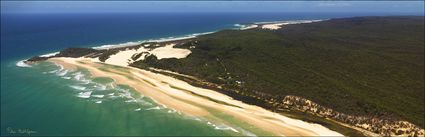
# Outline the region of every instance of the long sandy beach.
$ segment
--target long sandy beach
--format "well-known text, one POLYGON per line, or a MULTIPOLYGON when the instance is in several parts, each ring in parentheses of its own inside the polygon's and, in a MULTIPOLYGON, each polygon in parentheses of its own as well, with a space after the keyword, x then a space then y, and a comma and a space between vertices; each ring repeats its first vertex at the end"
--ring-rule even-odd
POLYGON ((254 105, 249 105, 225 95, 218 92, 193 86, 183 81, 168 76, 130 67, 115 66, 93 61, 93 59, 79 58, 53 58, 48 60, 61 65, 68 69, 83 68, 89 70, 93 77, 109 77, 114 79, 117 84, 129 85, 142 94, 150 97, 158 103, 189 116, 201 117, 215 121, 219 121, 223 122, 223 120, 211 113, 211 110, 219 111, 256 127, 273 135, 294 136, 342 136, 344 135, 328 129, 320 125, 289 118, 254 105))

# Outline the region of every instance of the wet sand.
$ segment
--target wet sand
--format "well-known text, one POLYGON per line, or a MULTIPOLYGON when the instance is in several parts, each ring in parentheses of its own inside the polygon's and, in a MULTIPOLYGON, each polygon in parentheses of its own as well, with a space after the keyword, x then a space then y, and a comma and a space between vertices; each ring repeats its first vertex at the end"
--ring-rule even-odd
POLYGON ((164 75, 155 73, 148 71, 130 67, 122 66, 115 66, 97 62, 96 60, 83 58, 52 58, 48 60, 54 62, 63 66, 67 69, 74 69, 80 67, 89 70, 93 77, 109 77, 115 80, 117 84, 129 85, 142 94, 151 98, 158 103, 189 116, 201 117, 215 121, 225 121, 210 111, 212 110, 217 111, 233 117, 239 121, 242 121, 274 135, 295 136, 343 136, 343 135, 320 125, 286 117, 282 115, 275 113, 257 106, 246 104, 240 101, 235 100, 228 96, 212 90, 195 87, 183 81, 164 75))

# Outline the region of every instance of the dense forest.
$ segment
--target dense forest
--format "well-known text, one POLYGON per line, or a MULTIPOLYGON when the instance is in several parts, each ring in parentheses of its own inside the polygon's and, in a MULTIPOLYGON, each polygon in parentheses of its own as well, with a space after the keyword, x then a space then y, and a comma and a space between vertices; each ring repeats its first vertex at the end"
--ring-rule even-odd
MULTIPOLYGON (((301 96, 322 105, 347 114, 365 116, 391 118, 409 121, 424 128, 424 18, 420 17, 364 17, 333 19, 314 23, 286 25, 277 30, 267 30, 259 28, 246 30, 225 30, 215 33, 198 37, 175 47, 191 49, 192 53, 187 58, 179 59, 163 59, 159 60, 153 55, 131 65, 140 68, 151 67, 169 70, 193 76, 218 85, 229 91, 236 91, 245 95, 253 95, 281 100, 288 95, 301 96)), ((257 104, 261 104, 260 99, 257 104)))

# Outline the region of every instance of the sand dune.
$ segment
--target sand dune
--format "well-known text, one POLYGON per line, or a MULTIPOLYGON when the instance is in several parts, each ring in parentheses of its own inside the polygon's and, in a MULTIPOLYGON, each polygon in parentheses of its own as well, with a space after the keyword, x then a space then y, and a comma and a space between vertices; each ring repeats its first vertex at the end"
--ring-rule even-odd
POLYGON ((128 49, 123 51, 119 51, 119 52, 115 54, 110 56, 105 62, 105 63, 120 66, 127 66, 132 63, 139 60, 143 60, 145 57, 145 55, 151 54, 156 56, 158 59, 171 58, 175 58, 179 59, 180 58, 184 58, 190 54, 191 52, 190 50, 186 49, 174 48, 174 44, 167 44, 167 45, 150 50, 149 49, 144 47, 140 47, 136 49, 128 49), (132 56, 138 54, 143 54, 138 59, 132 60, 132 56))
POLYGON ((278 23, 274 24, 270 24, 262 25, 262 27, 260 28, 265 29, 274 30, 282 28, 281 27, 281 26, 286 24, 288 23, 278 23))

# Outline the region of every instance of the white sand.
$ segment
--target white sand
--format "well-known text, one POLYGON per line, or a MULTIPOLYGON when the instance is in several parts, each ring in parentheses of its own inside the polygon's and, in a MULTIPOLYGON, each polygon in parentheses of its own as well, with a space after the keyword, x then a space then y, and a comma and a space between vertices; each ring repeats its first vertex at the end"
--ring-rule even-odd
MULTIPOLYGON (((126 66, 130 64, 128 63, 132 63, 131 58, 134 54, 139 53, 138 49, 134 49, 130 50, 120 51, 119 52, 115 54, 110 56, 106 61, 105 59, 105 63, 110 64, 121 66, 126 66)), ((143 49, 142 47, 141 49, 143 49)))
POLYGON ((135 61, 142 60, 143 60, 146 54, 142 55, 139 59, 133 60, 131 58, 133 55, 144 52, 147 52, 147 54, 151 54, 155 55, 158 59, 171 58, 176 58, 178 59, 187 57, 191 52, 190 50, 186 49, 174 48, 174 44, 168 44, 163 47, 159 47, 154 49, 150 51, 148 48, 142 47, 141 47, 137 49, 128 49, 123 51, 119 51, 119 52, 115 54, 110 56, 105 62, 105 63, 119 66, 127 66, 135 61))
POLYGON ((266 29, 273 30, 280 29, 282 25, 285 25, 289 23, 276 23, 274 24, 266 24, 261 26, 262 29, 266 29))
POLYGON ((178 59, 187 57, 191 52, 190 50, 186 49, 173 48, 173 46, 176 44, 169 44, 163 47, 156 48, 153 50, 149 52, 154 55, 159 59, 170 58, 176 58, 178 59))
POLYGON ((214 120, 220 119, 205 108, 217 110, 249 124, 274 134, 276 135, 295 136, 342 136, 342 135, 334 131, 328 129, 320 125, 289 118, 254 105, 249 105, 237 100, 235 100, 228 96, 212 90, 195 87, 183 81, 167 76, 140 69, 128 67, 129 72, 111 68, 106 71, 97 69, 105 65, 94 63, 91 60, 79 58, 54 58, 48 60, 64 64, 68 64, 64 66, 74 65, 88 69, 94 76, 107 76, 114 79, 119 84, 125 84, 130 86, 145 95, 150 97, 159 103, 187 115, 205 117, 214 120), (206 96, 210 98, 231 104, 239 107, 230 106, 222 103, 218 103, 202 97, 186 92, 190 91, 202 96, 206 96), (130 79, 125 75, 134 77, 130 79))

